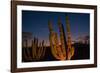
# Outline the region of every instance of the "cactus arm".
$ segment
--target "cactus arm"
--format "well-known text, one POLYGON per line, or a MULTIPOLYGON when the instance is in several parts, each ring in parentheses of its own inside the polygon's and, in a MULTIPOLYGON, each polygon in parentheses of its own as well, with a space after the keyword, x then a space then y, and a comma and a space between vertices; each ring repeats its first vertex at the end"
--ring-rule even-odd
POLYGON ((62 23, 61 22, 60 16, 58 19, 58 24, 60 35, 61 46, 61 50, 59 51, 61 51, 63 56, 61 57, 66 57, 66 48, 67 50, 66 44, 66 40, 65 36, 64 27, 62 23))
POLYGON ((36 58, 36 51, 37 49, 36 38, 34 38, 34 54, 36 58))
POLYGON ((46 49, 45 45, 44 47, 43 50, 44 48, 42 55, 42 59, 45 55, 46 49))
POLYGON ((74 48, 72 45, 71 37, 70 26, 69 20, 67 15, 66 17, 66 25, 68 37, 67 38, 68 41, 67 42, 68 49, 67 50, 67 58, 69 61, 74 54, 75 49, 74 48))
POLYGON ((75 51, 73 46, 72 45, 71 52, 71 58, 73 56, 75 51))
POLYGON ((38 48, 38 58, 41 58, 43 50, 42 43, 40 41, 40 44, 38 48))
POLYGON ((38 56, 39 59, 41 55, 41 43, 39 43, 38 52, 37 56, 38 56))
POLYGON ((32 42, 32 56, 33 60, 35 56, 35 49, 36 51, 35 44, 35 37, 32 42))
POLYGON ((58 56, 56 55, 57 53, 55 45, 53 45, 52 41, 53 41, 52 37, 53 39, 53 35, 50 34, 49 38, 50 40, 51 51, 54 57, 58 59, 58 56))
POLYGON ((51 21, 48 21, 49 33, 50 31, 49 38, 50 44, 52 55, 56 58, 58 58, 56 54, 57 54, 57 52, 55 48, 54 42, 53 39, 54 41, 53 37, 54 39, 53 29, 51 21))
POLYGON ((35 52, 34 54, 35 49, 35 45, 33 39, 32 42, 32 58, 36 57, 35 56, 35 52))
POLYGON ((70 49, 68 53, 68 60, 70 60, 74 54, 74 47, 70 48, 70 49))
POLYGON ((46 50, 46 46, 44 41, 43 39, 42 46, 43 49, 41 58, 43 58, 45 55, 46 50))
POLYGON ((44 39, 41 43, 41 51, 40 55, 41 53, 41 58, 44 50, 44 39))

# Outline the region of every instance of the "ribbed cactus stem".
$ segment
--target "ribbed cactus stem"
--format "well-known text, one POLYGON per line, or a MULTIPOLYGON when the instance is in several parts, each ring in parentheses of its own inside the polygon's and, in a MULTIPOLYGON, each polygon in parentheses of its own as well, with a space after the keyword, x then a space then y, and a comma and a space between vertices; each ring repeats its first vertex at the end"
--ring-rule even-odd
POLYGON ((64 56, 66 60, 66 49, 67 49, 66 45, 66 41, 64 29, 63 24, 61 22, 60 16, 58 19, 58 24, 60 35, 61 47, 61 51, 63 55, 63 58, 64 56))
POLYGON ((70 27, 70 23, 67 15, 66 18, 66 23, 67 33, 68 37, 67 38, 67 47, 68 45, 67 54, 67 58, 69 61, 74 54, 74 47, 72 45, 71 36, 70 27))
MULTIPOLYGON (((52 23, 49 21, 48 24, 50 33, 49 36, 50 43, 51 49, 51 51, 54 57, 59 60, 65 60, 66 58, 66 51, 64 50, 62 50, 66 48, 61 49, 63 48, 60 47, 57 35, 57 33, 53 31, 52 23)), ((62 30, 60 31, 62 32, 62 30)), ((63 33, 61 33, 61 34, 62 34, 63 33)))
POLYGON ((40 44, 38 54, 40 59, 41 58, 45 55, 44 54, 46 49, 44 46, 44 39, 40 44))

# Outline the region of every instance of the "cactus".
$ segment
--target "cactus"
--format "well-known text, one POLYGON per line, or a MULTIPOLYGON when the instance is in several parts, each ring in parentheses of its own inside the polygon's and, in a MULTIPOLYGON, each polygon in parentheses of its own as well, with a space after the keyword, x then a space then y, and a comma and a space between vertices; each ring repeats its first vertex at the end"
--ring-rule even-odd
MULTIPOLYGON (((60 47, 58 40, 57 33, 53 31, 52 24, 49 20, 48 24, 49 26, 49 30, 50 32, 49 37, 51 49, 51 51, 54 57, 59 60, 65 60, 66 58, 66 53, 65 48, 60 47)), ((62 33, 61 32, 61 34, 62 34, 62 33)), ((62 37, 61 36, 61 38, 62 38, 62 37)), ((62 42, 63 42, 63 41, 62 40, 62 42)))
POLYGON ((44 39, 43 41, 39 43, 38 40, 38 38, 34 38, 32 42, 32 59, 35 60, 39 60, 43 58, 44 57, 46 48, 44 44, 44 39))
POLYGON ((55 58, 61 60, 66 60, 64 59, 70 60, 74 54, 74 46, 73 48, 71 41, 72 43, 71 39, 70 26, 69 22, 68 17, 66 17, 66 21, 67 31, 68 36, 67 39, 67 44, 66 42, 66 38, 65 37, 67 36, 65 36, 63 24, 61 22, 60 17, 58 20, 58 25, 60 34, 60 38, 61 46, 59 44, 58 40, 57 33, 53 31, 52 23, 50 21, 48 22, 50 34, 49 35, 50 44, 52 53, 55 58), (67 51, 67 52, 66 53, 66 51, 67 51))
POLYGON ((32 61, 34 61, 39 60, 43 58, 45 54, 46 46, 44 44, 44 39, 43 41, 39 43, 38 40, 38 38, 34 38, 32 41, 32 51, 29 50, 28 45, 28 40, 25 40, 26 45, 25 43, 26 46, 24 48, 23 53, 25 60, 32 61), (31 54, 32 54, 32 55, 31 56, 31 54))

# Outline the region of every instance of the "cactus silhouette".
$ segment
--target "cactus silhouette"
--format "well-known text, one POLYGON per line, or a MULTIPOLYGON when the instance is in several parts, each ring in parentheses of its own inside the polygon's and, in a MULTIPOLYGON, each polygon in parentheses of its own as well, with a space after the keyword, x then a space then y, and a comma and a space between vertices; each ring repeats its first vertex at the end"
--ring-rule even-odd
POLYGON ((34 37, 33 41, 32 42, 32 59, 35 60, 39 60, 43 58, 44 57, 46 48, 44 44, 44 39, 43 41, 39 43, 38 40, 39 39, 34 37))
POLYGON ((44 44, 44 39, 43 41, 39 43, 38 40, 38 38, 35 38, 32 40, 32 44, 31 48, 32 50, 30 52, 30 48, 28 46, 28 40, 25 40, 25 46, 23 52, 25 60, 34 61, 35 61, 39 60, 43 58, 45 54, 46 46, 44 44))

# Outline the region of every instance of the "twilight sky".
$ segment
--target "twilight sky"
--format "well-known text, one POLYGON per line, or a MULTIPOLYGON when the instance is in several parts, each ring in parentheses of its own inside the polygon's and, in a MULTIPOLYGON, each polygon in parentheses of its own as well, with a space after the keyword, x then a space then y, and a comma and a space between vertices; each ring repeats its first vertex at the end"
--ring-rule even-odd
MULTIPOLYGON (((22 32, 30 32, 32 33, 34 37, 38 37, 39 40, 44 40, 48 43, 46 44, 49 44, 49 31, 48 24, 48 20, 51 20, 52 22, 53 27, 54 31, 56 31, 58 34, 59 37, 59 31, 57 23, 58 21, 58 17, 62 18, 61 19, 61 21, 64 26, 65 33, 66 35, 66 21, 65 16, 67 15, 69 18, 70 24, 70 28, 73 41, 74 40, 80 36, 82 36, 89 35, 90 25, 90 15, 86 13, 69 13, 65 12, 67 13, 59 12, 52 12, 36 11, 26 11, 28 10, 24 11, 26 10, 22 11, 22 32)), ((66 36, 67 38, 67 35, 66 36)))

